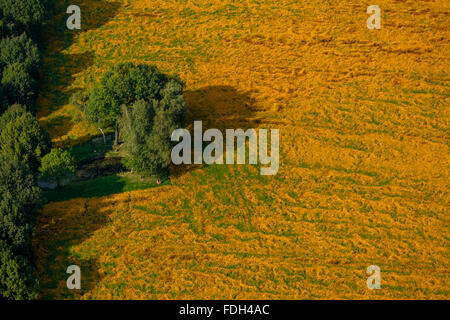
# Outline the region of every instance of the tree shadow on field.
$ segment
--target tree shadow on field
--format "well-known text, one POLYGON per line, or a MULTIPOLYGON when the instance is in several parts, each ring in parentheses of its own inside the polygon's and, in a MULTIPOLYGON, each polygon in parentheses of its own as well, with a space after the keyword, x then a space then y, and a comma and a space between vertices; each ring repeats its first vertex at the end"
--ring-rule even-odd
MULTIPOLYGON (((257 107, 253 98, 251 97, 249 92, 240 91, 233 87, 229 86, 208 86, 194 91, 185 91, 184 96, 188 107, 189 115, 185 126, 190 131, 192 140, 192 146, 191 155, 193 155, 193 125, 194 121, 202 120, 203 129, 203 133, 209 129, 215 128, 221 131, 224 138, 224 151, 226 146, 225 135, 226 129, 241 129, 246 130, 250 128, 256 128, 261 122, 256 116, 257 107)), ((179 177, 189 171, 202 167, 204 165, 178 165, 180 166, 171 165, 170 174, 175 177, 179 177)), ((211 142, 203 142, 203 148, 207 146, 211 142)), ((225 162, 225 155, 222 155, 225 162)))
POLYGON ((90 246, 86 244, 96 231, 111 223, 110 215, 116 210, 114 200, 108 199, 77 199, 65 204, 72 209, 59 208, 40 215, 33 241, 33 254, 45 253, 45 259, 39 257, 37 269, 37 275, 39 282, 40 299, 48 300, 61 299, 78 299, 92 291, 105 275, 100 272, 101 267, 98 260, 100 254, 98 246, 90 246), (67 279, 72 275, 65 272, 70 265, 75 265, 80 268, 81 278, 81 289, 67 289, 67 279), (79 251, 78 246, 84 243, 79 251))
POLYGON ((50 131, 56 132, 60 135, 65 135, 71 130, 72 126, 67 124, 62 125, 57 122, 53 123, 51 113, 60 109, 69 102, 70 96, 76 91, 70 88, 75 80, 76 75, 82 72, 93 65, 95 56, 94 51, 87 51, 74 53, 70 53, 70 48, 80 34, 96 29, 109 22, 117 13, 121 5, 119 2, 109 2, 102 0, 80 0, 75 3, 69 0, 62 0, 54 3, 48 15, 48 24, 44 26, 41 35, 42 51, 43 61, 40 75, 37 117, 40 118, 50 116, 43 125, 47 129, 55 129, 50 131), (66 25, 67 20, 71 14, 66 13, 68 7, 73 4, 78 5, 81 10, 81 30, 69 30, 66 25))

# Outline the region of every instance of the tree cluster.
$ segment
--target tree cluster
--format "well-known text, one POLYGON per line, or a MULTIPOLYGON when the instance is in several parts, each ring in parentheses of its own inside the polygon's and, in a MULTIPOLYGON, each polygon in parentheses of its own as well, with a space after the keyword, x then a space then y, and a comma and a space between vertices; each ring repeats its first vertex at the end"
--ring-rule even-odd
POLYGON ((88 94, 77 93, 72 99, 72 103, 78 105, 84 112, 89 120, 97 125, 102 132, 108 128, 115 128, 115 144, 119 144, 119 131, 127 154, 123 162, 126 166, 141 175, 163 174, 170 162, 170 156, 172 144, 171 139, 172 132, 184 123, 187 113, 187 107, 183 95, 184 84, 179 78, 164 74, 155 66, 140 64, 125 63, 115 66, 106 73, 100 81, 96 83, 88 94))
POLYGON ((34 107, 36 95, 36 86, 40 63, 39 51, 36 43, 44 20, 45 9, 45 0, 0 0, 0 70, 1 74, 0 93, 0 114, 6 110, 9 105, 17 103, 27 106, 29 110, 34 111, 34 107))

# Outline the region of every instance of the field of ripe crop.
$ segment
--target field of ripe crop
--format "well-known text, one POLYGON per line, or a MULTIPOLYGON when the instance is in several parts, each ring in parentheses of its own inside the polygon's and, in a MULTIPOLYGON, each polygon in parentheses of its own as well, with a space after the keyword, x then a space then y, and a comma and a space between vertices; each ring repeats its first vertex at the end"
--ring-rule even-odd
POLYGON ((368 3, 354 0, 332 5, 330 1, 261 0, 233 1, 182 0, 174 1, 125 0, 121 1, 78 0, 82 13, 82 31, 68 31, 65 26, 67 0, 58 5, 61 13, 48 27, 38 117, 58 144, 75 144, 98 134, 97 129, 83 122, 78 111, 67 103, 72 91, 88 87, 110 66, 125 61, 154 64, 165 72, 178 74, 187 83, 185 95, 192 121, 201 119, 207 128, 272 128, 280 130, 280 170, 276 176, 261 177, 256 166, 198 166, 170 168, 172 185, 98 198, 72 200, 48 204, 40 215, 33 246, 37 258, 42 298, 123 299, 228 299, 409 298, 450 299, 449 199, 450 41, 450 5, 448 1, 377 1, 382 11, 382 30, 369 30, 366 25, 368 3), (72 291, 66 289, 66 268, 73 263, 82 267, 82 290, 72 291), (369 290, 366 286, 366 267, 377 264, 381 269, 382 290, 369 290))

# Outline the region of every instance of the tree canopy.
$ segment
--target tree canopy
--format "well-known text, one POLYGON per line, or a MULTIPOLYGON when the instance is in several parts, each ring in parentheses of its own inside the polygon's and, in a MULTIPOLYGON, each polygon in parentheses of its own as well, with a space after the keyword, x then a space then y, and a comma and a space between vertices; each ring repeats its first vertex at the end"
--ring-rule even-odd
POLYGON ((39 71, 40 61, 39 51, 35 43, 24 33, 19 36, 3 38, 0 42, 0 64, 3 69, 6 65, 11 65, 17 63, 23 64, 25 70, 34 76, 37 76, 39 71))
POLYGON ((56 181, 60 185, 62 179, 66 178, 71 175, 75 173, 75 162, 69 152, 58 148, 59 149, 52 149, 51 152, 46 155, 42 158, 42 162, 41 167, 39 170, 41 174, 41 179, 48 181, 56 181))
POLYGON ((17 103, 21 104, 26 105, 30 108, 34 106, 34 102, 36 95, 36 82, 28 72, 26 66, 22 63, 14 63, 7 66, 4 71, 2 81, 3 89, 9 103, 12 104, 17 103))
POLYGON ((29 299, 36 298, 37 282, 33 274, 31 265, 29 261, 30 255, 30 246, 33 228, 35 221, 35 211, 40 204, 40 189, 36 187, 34 177, 32 173, 25 164, 9 156, 0 154, 0 267, 0 297, 8 299, 29 299))
POLYGON ((44 7, 45 1, 39 0, 0 0, 0 9, 2 13, 2 19, 10 28, 13 34, 20 34, 25 31, 33 38, 37 36, 39 30, 38 30, 43 21, 45 11, 44 7))
POLYGON ((116 127, 116 143, 118 139, 117 125, 121 115, 121 105, 129 106, 138 100, 153 101, 161 101, 163 97, 170 98, 161 91, 166 87, 169 82, 173 84, 177 83, 179 87, 183 86, 181 80, 165 75, 154 66, 142 64, 136 65, 132 63, 125 63, 115 66, 103 76, 100 82, 96 83, 90 93, 85 112, 89 119, 101 128, 116 127))
POLYGON ((170 79, 159 92, 159 100, 155 99, 150 101, 140 100, 133 104, 131 107, 123 106, 122 111, 121 125, 124 138, 124 144, 127 154, 124 160, 125 165, 130 168, 143 175, 160 174, 168 167, 171 161, 170 155, 173 144, 171 140, 171 135, 174 130, 178 128, 184 123, 187 112, 187 108, 182 94, 183 84, 175 79, 170 79))
POLYGON ((39 124, 36 118, 29 112, 25 111, 23 107, 15 105, 9 108, 0 118, 0 147, 0 153, 7 155, 22 162, 27 163, 33 172, 36 172, 40 165, 42 157, 50 151, 51 147, 51 140, 49 135, 39 124))
POLYGON ((40 190, 36 185, 36 176, 42 157, 50 150, 51 142, 49 135, 39 125, 38 121, 28 110, 33 110, 36 93, 36 80, 39 74, 40 61, 38 48, 34 41, 38 39, 39 32, 45 13, 44 6, 50 0, 0 0, 0 72, 1 76, 0 95, 0 299, 33 299, 37 297, 37 281, 34 276, 30 248, 37 208, 40 204, 40 190))

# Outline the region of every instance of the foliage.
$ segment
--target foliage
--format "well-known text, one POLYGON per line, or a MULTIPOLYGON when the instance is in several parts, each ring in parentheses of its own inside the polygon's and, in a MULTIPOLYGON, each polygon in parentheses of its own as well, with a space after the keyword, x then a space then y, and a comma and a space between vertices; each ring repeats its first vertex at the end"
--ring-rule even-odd
MULTIPOLYGON (((179 74, 186 83, 184 95, 193 119, 204 120, 205 128, 240 128, 255 127, 280 129, 280 170, 276 177, 262 178, 253 166, 171 166, 171 186, 92 199, 79 199, 48 204, 40 218, 35 245, 42 297, 99 299, 448 299, 448 200, 449 71, 448 66, 448 1, 409 2, 384 0, 379 4, 387 19, 380 30, 368 30, 365 23, 368 16, 360 1, 352 0, 337 3, 330 1, 265 1, 199 0, 193 1, 133 0, 116 10, 105 1, 92 0, 83 21, 94 27, 73 37, 64 37, 63 21, 52 21, 45 67, 49 75, 42 80, 45 93, 38 102, 43 116, 48 120, 64 115, 64 125, 51 128, 54 138, 73 136, 79 141, 97 132, 97 128, 72 121, 77 108, 62 102, 66 92, 76 89, 88 89, 92 79, 99 80, 112 64, 128 61, 157 65, 163 72, 179 74), (92 268, 83 275, 83 290, 69 292, 57 275, 64 274, 67 260, 88 264, 92 268), (365 269, 371 264, 382 264, 382 290, 367 290, 365 269), (104 11, 108 19, 99 17, 104 11)), ((67 8, 60 4, 60 13, 67 8)))
POLYGON ((8 104, 7 97, 5 95, 3 87, 0 84, 0 117, 8 108, 8 104))
POLYGON ((2 239, 6 239, 8 243, 16 248, 25 249, 23 245, 30 242, 34 217, 32 214, 39 202, 39 190, 35 185, 35 181, 32 173, 25 164, 19 162, 8 156, 0 155, 1 164, 0 179, 1 207, 2 215, 0 233, 2 239))
POLYGON ((123 106, 122 111, 121 126, 123 131, 124 143, 127 155, 124 161, 125 165, 137 172, 144 175, 161 174, 169 165, 171 161, 170 155, 173 144, 171 141, 171 135, 174 130, 182 126, 186 117, 187 109, 184 99, 182 95, 183 84, 175 79, 170 79, 159 92, 159 100, 155 99, 149 101, 141 100, 137 101, 133 106, 129 107, 123 106))
MULTIPOLYGON (((138 100, 154 101, 159 101, 165 98, 166 100, 171 98, 169 94, 163 92, 162 89, 171 90, 171 88, 166 88, 170 82, 173 86, 175 82, 181 87, 181 81, 175 78, 169 77, 162 73, 154 66, 141 64, 135 65, 132 63, 123 63, 115 66, 103 76, 100 82, 95 85, 89 95, 89 100, 87 103, 85 111, 89 119, 100 127, 117 126, 121 111, 120 109, 123 105, 128 106, 138 100)), ((170 103, 175 104, 172 102, 165 102, 168 108, 170 103)), ((118 138, 116 130, 116 142, 118 138)))
POLYGON ((35 185, 35 181, 32 173, 26 165, 10 157, 4 155, 0 155, 0 262, 0 297, 8 299, 27 299, 36 297, 37 283, 32 271, 31 263, 29 259, 30 255, 29 250, 36 216, 35 211, 40 203, 40 193, 39 188, 35 185))
POLYGON ((0 298, 21 300, 26 299, 33 299, 37 298, 38 287, 36 278, 33 273, 33 269, 28 258, 22 255, 14 253, 10 247, 2 240, 0 240, 0 298))
POLYGON ((20 34, 25 31, 33 37, 37 37, 40 26, 43 21, 45 9, 44 8, 44 0, 0 0, 0 10, 2 11, 4 23, 9 24, 14 34, 20 34))
POLYGON ((37 119, 26 109, 33 110, 36 94, 36 79, 39 73, 39 51, 32 39, 36 40, 43 20, 45 0, 0 0, 0 72, 2 76, 0 90, 0 276, 0 299, 37 299, 38 282, 34 275, 30 249, 37 208, 40 204, 40 190, 36 185, 36 174, 42 157, 49 151, 51 144, 50 136, 40 126, 37 119))
POLYGON ((18 104, 15 104, 8 107, 7 112, 3 113, 1 117, 0 118, 0 131, 1 133, 1 128, 5 128, 9 122, 10 122, 23 115, 27 113, 26 107, 22 105, 18 104))
POLYGON ((27 67, 22 63, 14 63, 7 66, 4 71, 2 81, 3 89, 8 100, 10 104, 18 103, 26 105, 29 107, 34 106, 34 102, 35 98, 36 82, 27 71, 27 67))
POLYGON ((0 43, 0 65, 2 68, 6 65, 11 65, 15 63, 23 64, 25 70, 35 77, 37 77, 39 72, 40 60, 39 51, 35 43, 24 33, 22 35, 14 37, 10 37, 2 39, 0 43))
POLYGON ((42 158, 41 166, 39 170, 41 174, 41 179, 45 181, 55 181, 60 185, 61 180, 75 173, 75 161, 67 150, 63 150, 58 148, 52 150, 42 158))
POLYGON ((135 65, 131 63, 125 63, 115 66, 103 76, 102 80, 95 86, 90 95, 88 109, 98 111, 100 118, 112 117, 118 119, 120 115, 120 107, 123 105, 129 105, 138 100, 143 99, 149 101, 154 100, 160 100, 160 91, 164 86, 167 81, 167 77, 158 70, 155 66, 143 65, 135 65))
POLYGON ((15 159, 28 164, 32 171, 37 173, 42 157, 50 151, 51 145, 51 140, 49 135, 39 124, 37 120, 31 113, 22 111, 24 107, 16 106, 9 109, 0 118, 1 125, 0 130, 0 153, 8 155, 15 159))
POLYGON ((2 85, 0 88, 0 116, 7 108, 8 104, 20 103, 26 105, 30 110, 34 111, 34 107, 36 95, 36 80, 39 74, 40 60, 39 51, 37 46, 32 39, 36 39, 43 17, 45 0, 0 0, 0 69, 2 73, 2 85))

